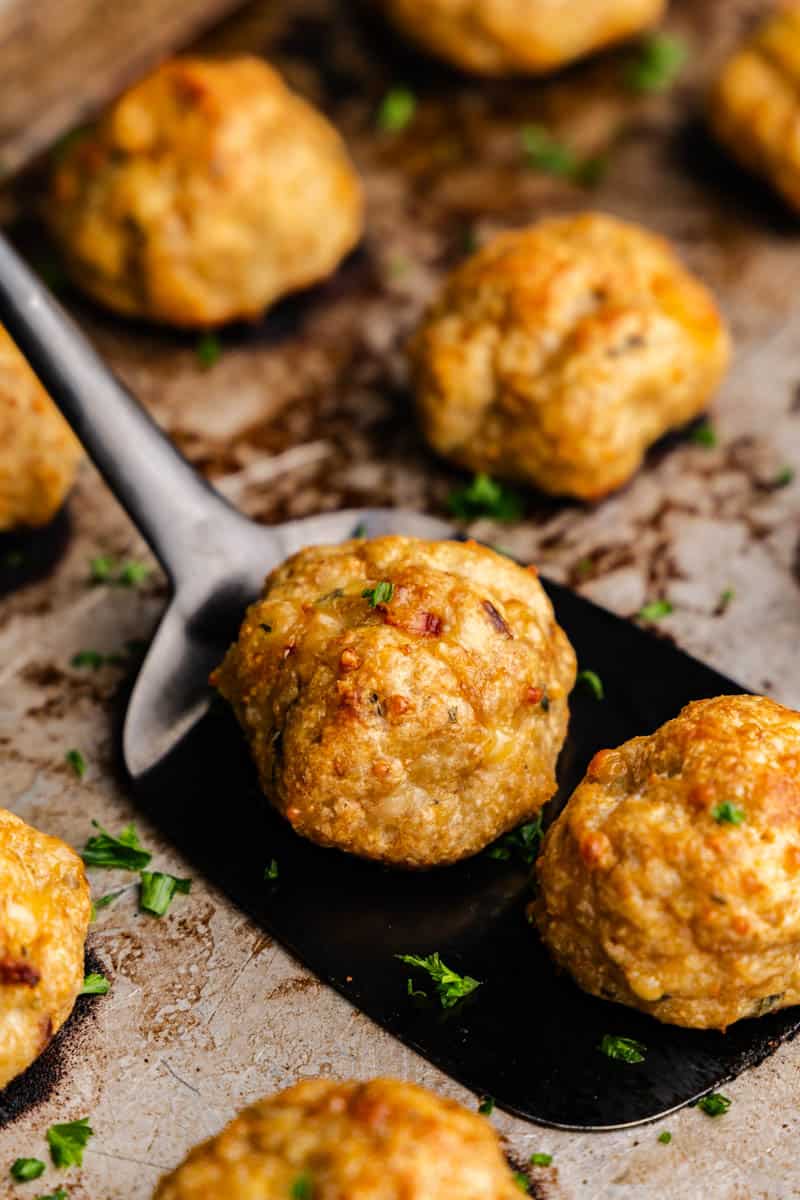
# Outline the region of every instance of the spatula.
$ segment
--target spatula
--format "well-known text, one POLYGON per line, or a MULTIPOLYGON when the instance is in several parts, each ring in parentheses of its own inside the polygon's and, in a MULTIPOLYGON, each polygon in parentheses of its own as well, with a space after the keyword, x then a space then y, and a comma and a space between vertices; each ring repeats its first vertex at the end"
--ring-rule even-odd
MULTIPOLYGON (((524 918, 530 883, 528 866, 483 855, 455 867, 411 875, 397 873, 304 843, 264 804, 241 737, 226 713, 209 710, 208 672, 219 660, 268 570, 304 545, 393 532, 435 539, 458 535, 448 524, 429 516, 390 510, 342 511, 266 529, 245 519, 202 481, 95 354, 85 338, 6 242, 0 239, 0 317, 67 418, 116 496, 140 530, 168 575, 173 596, 135 683, 123 729, 124 758, 142 805, 204 873, 322 977, 378 1022, 468 1085, 529 1119, 570 1128, 605 1129, 650 1120, 692 1100, 766 1056, 800 1027, 797 1009, 738 1024, 726 1035, 664 1027, 638 1013, 585 996, 565 977, 557 975, 524 918), (435 952, 454 969, 481 979, 481 987, 454 1009, 442 1010, 434 998, 409 995, 408 970, 395 956, 435 952), (606 1058, 597 1049, 604 1033, 633 1036, 647 1047, 643 1063, 631 1064, 606 1058), (265 881, 265 867, 274 858, 278 880, 265 881)), ((607 699, 576 695, 553 812, 575 786, 595 750, 653 730, 691 699, 741 690, 736 685, 673 647, 558 586, 547 584, 559 619, 575 645, 581 663, 602 674, 607 699)), ((415 976, 411 991, 427 990, 415 976)))

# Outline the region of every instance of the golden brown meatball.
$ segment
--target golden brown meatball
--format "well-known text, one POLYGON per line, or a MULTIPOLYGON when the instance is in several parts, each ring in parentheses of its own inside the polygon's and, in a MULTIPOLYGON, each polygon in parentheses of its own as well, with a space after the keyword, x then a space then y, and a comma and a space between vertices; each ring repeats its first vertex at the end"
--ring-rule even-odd
POLYGON ((0 809, 0 1088, 26 1069, 41 1053, 66 1020, 84 983, 84 945, 90 918, 89 888, 81 859, 59 839, 45 835, 5 810, 0 809))
POLYGON ((654 734, 596 754, 586 776, 547 835, 538 865, 540 894, 534 908, 539 929, 556 962, 569 970, 583 990, 644 1010, 664 1022, 693 1027, 724 1028, 735 1021, 800 1002, 800 714, 759 696, 730 696, 694 702, 654 734))
POLYGON ((800 125, 800 5, 790 5, 767 20, 727 62, 712 90, 709 107, 710 121, 719 139, 740 163, 769 180, 794 209, 800 209, 800 139, 797 132, 800 125))
POLYGON ((299 833, 316 842, 400 866, 419 868, 451 862, 472 854, 537 811, 555 791, 555 767, 568 722, 567 698, 575 678, 575 656, 534 573, 475 543, 429 542, 401 536, 302 549, 267 578, 261 599, 248 609, 239 637, 212 680, 234 708, 249 741, 266 796, 299 833))
POLYGON ((153 1200, 285 1200, 294 1195, 312 1196, 317 1200, 517 1200, 520 1194, 500 1148, 498 1137, 489 1122, 455 1102, 438 1097, 423 1087, 390 1079, 376 1079, 363 1083, 317 1079, 303 1082, 244 1110, 216 1137, 193 1149, 184 1162, 158 1185, 153 1200))
POLYGON ((656 23, 663 14, 666 0, 566 0, 381 0, 385 11, 405 33, 432 52, 466 70, 487 75, 549 72, 575 59, 628 37, 656 23))
POLYGON ((53 172, 46 215, 73 279, 100 301, 121 312, 180 326, 206 326, 259 315, 280 296, 325 278, 358 240, 363 226, 361 187, 339 135, 323 116, 285 86, 278 74, 259 58, 242 57, 222 62, 191 58, 171 60, 120 98, 94 130, 68 147, 53 172))
POLYGON ((548 492, 595 500, 623 485, 638 468, 648 447, 669 429, 687 422, 705 408, 728 363, 730 343, 710 293, 683 267, 665 241, 639 227, 598 213, 545 220, 530 229, 502 234, 453 272, 411 343, 411 355, 418 410, 424 434, 436 451, 464 466, 532 484, 548 492))
POLYGON ((57 512, 73 482, 81 455, 80 447, 66 423, 4 328, 0 325, 0 532, 20 526, 40 526, 46 524, 57 512))

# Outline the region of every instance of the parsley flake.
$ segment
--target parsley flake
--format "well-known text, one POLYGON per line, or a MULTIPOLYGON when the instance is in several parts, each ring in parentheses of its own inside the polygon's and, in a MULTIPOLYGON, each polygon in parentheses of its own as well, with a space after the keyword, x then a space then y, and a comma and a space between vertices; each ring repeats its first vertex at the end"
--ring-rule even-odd
POLYGON ((222 348, 218 335, 211 333, 207 333, 201 337, 196 346, 195 352, 198 363, 204 370, 208 370, 218 362, 222 353, 222 348))
POLYGON ((313 1200, 314 1186, 312 1177, 309 1171, 304 1171, 300 1175, 296 1176, 291 1186, 291 1200, 313 1200))
POLYGON ((450 512, 460 519, 466 521, 484 516, 503 522, 513 522, 519 520, 523 512, 523 501, 517 492, 492 479, 487 473, 479 472, 474 477, 471 483, 463 488, 454 490, 447 499, 447 506, 450 512))
POLYGON ((110 989, 110 983, 106 977, 99 973, 91 973, 85 976, 83 986, 79 994, 82 995, 104 995, 108 993, 110 989))
POLYGON ((110 905, 121 895, 125 889, 120 889, 116 891, 108 893, 92 901, 91 910, 91 922, 95 921, 97 917, 98 911, 110 905))
POLYGON ((729 1109, 732 1103, 730 1099, 719 1093, 711 1092, 697 1101, 696 1106, 701 1109, 704 1113, 710 1117, 717 1117, 726 1113, 729 1109))
POLYGON ((69 1123, 55 1124, 48 1129, 46 1135, 53 1163, 57 1167, 82 1166, 84 1148, 93 1135, 93 1131, 88 1123, 88 1116, 69 1123))
POLYGON ((714 820, 719 824, 741 825, 746 820, 746 813, 743 808, 730 801, 724 801, 714 806, 711 810, 711 814, 714 820))
POLYGON ((633 1064, 644 1061, 646 1053, 646 1047, 640 1042, 633 1038, 604 1034, 598 1049, 607 1057, 633 1064))
POLYGON ((530 1182, 522 1172, 515 1172, 513 1176, 513 1182, 520 1190, 526 1193, 529 1193, 530 1187, 530 1182))
POLYGON ((576 681, 576 685, 584 685, 594 696, 596 700, 601 701, 605 699, 604 687, 601 679, 593 670, 583 670, 578 673, 576 681))
POLYGON ((46 1165, 43 1161, 36 1158, 17 1158, 10 1168, 10 1173, 13 1179, 18 1182, 32 1181, 40 1177, 46 1169, 46 1165))
POLYGON ((358 540, 366 538, 367 528, 365 521, 360 521, 350 535, 353 540, 358 540))
POLYGON ((607 169, 607 158, 603 156, 595 156, 583 159, 569 146, 559 141, 542 125, 527 125, 522 128, 520 135, 526 164, 530 169, 554 176, 568 179, 572 182, 583 186, 590 187, 598 183, 607 169))
POLYGON ((531 1165, 545 1167, 550 1166, 553 1160, 553 1156, 546 1153, 535 1153, 531 1155, 530 1161, 531 1165))
POLYGON ((386 604, 390 602, 392 598, 394 590, 394 584, 388 581, 381 581, 373 588, 364 589, 361 594, 362 598, 366 598, 369 602, 370 607, 374 608, 382 604, 386 604))
POLYGON ((533 821, 523 825, 503 836, 487 849, 488 857, 501 861, 508 861, 513 857, 518 857, 523 864, 531 866, 538 856, 544 834, 542 827, 542 817, 540 812, 533 821))
POLYGON ((427 993, 423 990, 414 988, 413 980, 410 978, 407 979, 407 995, 411 998, 417 1000, 427 1000, 427 993))
POLYGON ((735 597, 735 590, 731 587, 724 589, 719 598, 718 607, 720 611, 724 611, 728 607, 735 597))
POLYGON ((409 126, 415 116, 417 105, 416 96, 406 87, 396 87, 386 93, 379 107, 376 120, 378 128, 384 132, 395 133, 400 132, 409 126))
POLYGON ((658 1136, 658 1142, 665 1145, 670 1143, 672 1139, 672 1134, 668 1131, 662 1131, 658 1136))
POLYGON ((140 890, 139 909, 157 917, 161 917, 166 914, 176 893, 187 894, 191 891, 192 879, 182 879, 163 872, 155 872, 141 871, 140 876, 141 885, 140 890))
POLYGON ((94 584, 105 584, 110 586, 127 587, 135 587, 142 583, 150 574, 153 568, 147 563, 136 560, 121 562, 108 554, 90 559, 89 570, 89 583, 94 584))
POLYGON ((644 605, 637 614, 638 619, 648 622, 655 622, 662 618, 671 614, 674 610, 672 603, 664 599, 659 599, 650 602, 644 605))
POLYGON ((693 429, 689 434, 690 440, 695 444, 707 448, 714 448, 717 444, 717 436, 713 427, 709 421, 704 421, 693 429))
POLYGON ((778 473, 772 481, 772 487, 779 489, 787 486, 791 484, 795 477, 795 472, 793 468, 789 466, 784 466, 778 473))
POLYGON ((106 663, 106 656, 98 651, 90 650, 83 650, 76 653, 71 659, 70 664, 73 668, 88 668, 94 670, 101 668, 106 663))
POLYGON ((59 1186, 55 1192, 37 1197, 36 1200, 68 1200, 68 1192, 63 1186, 59 1186))
POLYGON ((101 832, 88 838, 82 853, 83 861, 87 866, 108 869, 118 868, 131 871, 141 871, 148 865, 152 857, 151 853, 142 847, 134 825, 130 824, 123 829, 118 837, 111 836, 98 822, 92 821, 93 826, 101 832))
POLYGON ((688 57, 688 50, 683 40, 667 33, 653 33, 640 44, 637 56, 629 61, 624 71, 623 80, 627 88, 638 93, 662 92, 668 90, 682 70, 688 57))
POLYGON ((486 1116, 491 1116, 495 1107, 495 1099, 491 1096, 485 1096, 480 1102, 478 1108, 478 1114, 486 1116))
POLYGON ((426 971, 434 982, 442 1007, 449 1008, 481 986, 481 982, 469 976, 461 976, 443 963, 437 951, 428 956, 403 955, 394 956, 407 965, 426 971))
POLYGON ((86 773, 88 764, 84 756, 79 749, 69 749, 65 754, 65 760, 74 772, 78 779, 82 780, 86 773))
POLYGON ((277 860, 273 858, 265 869, 264 876, 265 881, 277 881, 279 877, 279 869, 277 860))

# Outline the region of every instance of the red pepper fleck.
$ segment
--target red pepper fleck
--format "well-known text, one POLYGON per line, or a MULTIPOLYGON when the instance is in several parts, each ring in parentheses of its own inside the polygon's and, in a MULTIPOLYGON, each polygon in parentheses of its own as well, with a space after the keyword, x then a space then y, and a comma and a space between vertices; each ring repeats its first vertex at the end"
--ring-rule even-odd
POLYGON ((528 686, 527 698, 530 703, 535 704, 540 703, 544 696, 544 691, 541 687, 528 686))
POLYGON ((415 632, 428 636, 438 636, 442 628, 442 619, 435 614, 425 611, 420 611, 414 615, 410 624, 410 629, 415 632))

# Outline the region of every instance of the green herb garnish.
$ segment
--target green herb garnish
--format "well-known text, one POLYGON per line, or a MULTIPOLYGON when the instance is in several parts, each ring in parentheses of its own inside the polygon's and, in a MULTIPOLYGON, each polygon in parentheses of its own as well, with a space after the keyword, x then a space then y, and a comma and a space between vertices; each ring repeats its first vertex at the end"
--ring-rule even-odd
POLYGON ((98 911, 108 906, 123 893, 124 889, 120 889, 106 894, 92 901, 91 912, 91 920, 94 921, 96 919, 98 911))
POLYGON ((576 681, 576 685, 585 685, 592 693, 597 701, 602 701, 604 698, 604 686, 599 676, 593 670, 583 670, 578 673, 576 681))
POLYGON ((702 1110, 705 1114, 711 1117, 716 1117, 725 1114, 729 1109, 732 1103, 730 1099, 719 1093, 712 1092, 698 1100, 696 1106, 702 1110))
POLYGON ((739 826, 746 820, 746 813, 744 809, 730 801, 724 801, 714 806, 711 810, 711 814, 713 818, 717 823, 721 824, 725 823, 739 826))
POLYGON ((295 1178, 291 1186, 291 1200, 313 1200, 314 1184, 310 1172, 304 1171, 295 1178))
POLYGON ((707 420, 698 425, 691 431, 689 436, 691 441, 697 445, 707 448, 714 448, 717 444, 717 435, 712 425, 707 420))
POLYGON ((427 993, 423 990, 414 988, 413 980, 410 978, 407 979, 407 995, 413 999, 427 999, 427 993))
POLYGON ((59 1186, 55 1192, 40 1196, 35 1198, 35 1200, 68 1200, 68 1192, 63 1186, 59 1186))
POLYGON ((773 488, 782 488, 787 486, 792 483, 795 477, 795 472, 793 468, 789 466, 784 466, 778 473, 772 481, 773 488))
POLYGON ((265 881, 276 881, 279 877, 279 869, 277 860, 273 858, 265 869, 264 876, 265 881))
POLYGON ((684 66, 688 57, 688 51, 685 43, 680 39, 667 33, 659 32, 652 35, 640 43, 637 56, 627 63, 623 77, 624 85, 637 93, 661 92, 666 90, 672 85, 684 66))
POLYGON ((513 1182, 520 1190, 526 1193, 529 1193, 530 1186, 530 1182, 524 1174, 520 1172, 515 1172, 513 1176, 513 1182))
POLYGON ((405 129, 413 121, 417 105, 416 98, 410 90, 404 87, 396 87, 386 93, 379 107, 376 120, 378 128, 385 132, 396 133, 405 129))
POLYGON ((491 1116, 495 1107, 495 1099, 491 1096, 485 1096, 480 1102, 478 1106, 478 1114, 486 1116, 491 1116))
POLYGON ((598 1048, 607 1057, 630 1063, 638 1063, 644 1061, 646 1053, 646 1047, 640 1042, 635 1039, 622 1036, 610 1035, 604 1035, 598 1048))
POLYGON ((187 894, 191 891, 192 880, 177 878, 167 873, 142 871, 140 875, 141 886, 139 904, 140 910, 158 917, 165 915, 176 893, 187 894))
POLYGON ((78 779, 83 779, 86 773, 88 764, 84 756, 79 749, 69 749, 65 754, 65 760, 74 772, 78 779))
POLYGON ((388 604, 393 596, 394 586, 390 581, 381 581, 373 588, 363 590, 361 595, 369 601, 370 607, 374 608, 381 604, 388 604))
POLYGON ((110 586, 129 587, 134 587, 143 582, 152 571, 152 567, 147 563, 135 560, 121 562, 109 555, 94 557, 90 562, 89 582, 93 584, 106 584, 110 586))
POLYGON ((10 1169, 10 1173, 13 1179, 18 1182, 32 1181, 40 1177, 46 1169, 46 1165, 43 1161, 36 1158, 18 1158, 12 1165, 10 1169))
POLYGON ((566 178, 572 182, 588 187, 598 183, 607 168, 607 158, 603 156, 596 156, 584 159, 578 156, 572 148, 559 141, 542 125, 527 125, 522 128, 520 135, 525 158, 525 164, 531 169, 558 177, 566 178))
POLYGON ((718 606, 721 610, 725 610, 728 607, 735 597, 735 592, 733 588, 726 588, 720 595, 718 606))
POLYGON ((219 361, 222 353, 222 348, 218 335, 211 333, 206 333, 201 337, 196 346, 195 352, 198 363, 204 369, 209 369, 219 361))
POLYGON ((126 826, 117 837, 112 836, 97 822, 93 820, 92 825, 101 832, 88 839, 82 853, 83 860, 87 866, 108 869, 118 868, 131 871, 140 871, 148 865, 152 857, 151 853, 142 847, 133 824, 126 826))
POLYGON ((442 1007, 449 1008, 481 986, 481 982, 469 976, 461 976, 443 963, 438 952, 427 956, 407 955, 395 955, 399 960, 406 964, 427 971, 435 985, 442 1007))
POLYGON ((150 564, 143 562, 134 560, 130 560, 122 565, 115 581, 118 586, 125 587, 135 587, 142 583, 148 577, 152 570, 150 564))
POLYGON ((670 1143, 672 1139, 672 1134, 668 1131, 662 1131, 658 1136, 658 1142, 665 1145, 670 1143))
POLYGON ((88 1117, 67 1123, 55 1124, 48 1129, 46 1135, 53 1163, 58 1167, 82 1166, 83 1152, 88 1142, 93 1135, 93 1131, 88 1123, 88 1117))
POLYGON ((523 512, 523 506, 521 498, 517 492, 497 482, 484 472, 478 472, 470 484, 461 489, 453 490, 447 499, 447 507, 457 518, 467 521, 483 516, 489 517, 502 522, 511 522, 519 520, 523 512))
POLYGON ((530 1161, 531 1165, 545 1167, 550 1166, 553 1160, 552 1155, 545 1153, 535 1153, 531 1155, 530 1161))
POLYGON ((637 614, 638 619, 649 622, 655 622, 662 618, 671 614, 674 610, 671 602, 663 599, 658 599, 650 602, 644 605, 637 614))
POLYGON ((72 657, 70 664, 73 668, 88 668, 96 670, 103 666, 106 661, 106 656, 94 650, 81 650, 72 657))
POLYGON ((486 852, 489 857, 501 861, 507 861, 516 856, 526 865, 532 865, 537 858, 543 837, 542 820, 541 814, 538 814, 534 821, 525 824, 503 836, 490 846, 486 852))
POLYGON ((101 974, 97 973, 91 973, 85 976, 83 986, 79 995, 104 995, 108 993, 111 985, 107 978, 101 974))

